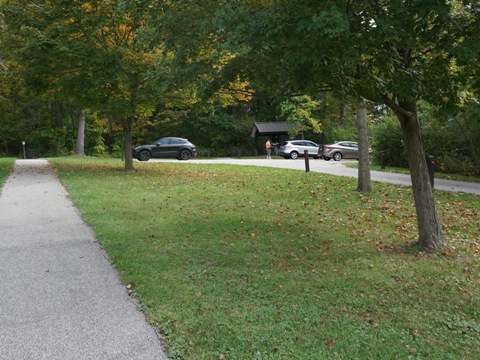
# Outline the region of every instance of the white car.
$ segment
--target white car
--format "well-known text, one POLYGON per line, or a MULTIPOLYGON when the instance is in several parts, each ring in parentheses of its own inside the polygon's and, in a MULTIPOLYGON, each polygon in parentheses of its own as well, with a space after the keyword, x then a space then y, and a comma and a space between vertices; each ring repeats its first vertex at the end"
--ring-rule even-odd
POLYGON ((283 157, 286 159, 290 158, 295 160, 300 156, 305 156, 305 151, 308 151, 308 155, 313 157, 317 160, 319 157, 320 145, 319 145, 312 141, 308 140, 289 140, 291 141, 286 141, 281 144, 278 150, 278 155, 283 157))

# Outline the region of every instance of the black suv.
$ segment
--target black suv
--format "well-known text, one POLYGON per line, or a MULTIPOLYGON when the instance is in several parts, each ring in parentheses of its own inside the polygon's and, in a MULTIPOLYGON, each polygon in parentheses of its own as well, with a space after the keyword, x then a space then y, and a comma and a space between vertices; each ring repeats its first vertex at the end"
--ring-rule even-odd
POLYGON ((188 139, 173 137, 166 137, 160 139, 149 145, 142 145, 137 147, 132 150, 132 156, 140 161, 147 161, 151 158, 175 158, 179 160, 187 160, 196 155, 196 146, 187 140, 188 139))

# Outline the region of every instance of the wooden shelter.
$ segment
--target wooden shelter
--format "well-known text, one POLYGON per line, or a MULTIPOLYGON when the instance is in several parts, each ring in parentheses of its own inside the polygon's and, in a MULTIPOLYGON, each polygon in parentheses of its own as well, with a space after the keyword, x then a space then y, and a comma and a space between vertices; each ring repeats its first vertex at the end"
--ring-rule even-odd
POLYGON ((268 137, 274 146, 277 144, 279 145, 283 142, 289 139, 288 126, 286 122, 255 122, 252 131, 251 137, 255 139, 255 153, 256 155, 265 153, 265 144, 268 137), (259 139, 261 141, 259 144, 259 139))

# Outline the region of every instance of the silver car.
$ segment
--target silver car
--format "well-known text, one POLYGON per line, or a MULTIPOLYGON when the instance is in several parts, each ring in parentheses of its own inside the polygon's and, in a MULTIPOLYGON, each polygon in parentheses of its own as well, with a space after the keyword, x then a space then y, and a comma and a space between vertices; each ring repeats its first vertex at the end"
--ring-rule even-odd
POLYGON ((311 156, 317 159, 319 158, 319 152, 320 146, 313 141, 305 140, 289 140, 291 141, 286 141, 282 143, 278 149, 278 155, 283 157, 286 159, 290 158, 295 160, 300 156, 305 156, 305 151, 308 151, 309 156, 311 156))
POLYGON ((328 161, 333 158, 335 161, 339 161, 343 158, 348 159, 358 159, 358 143, 349 141, 340 141, 332 144, 327 144, 323 146, 323 150, 322 155, 324 159, 328 161))

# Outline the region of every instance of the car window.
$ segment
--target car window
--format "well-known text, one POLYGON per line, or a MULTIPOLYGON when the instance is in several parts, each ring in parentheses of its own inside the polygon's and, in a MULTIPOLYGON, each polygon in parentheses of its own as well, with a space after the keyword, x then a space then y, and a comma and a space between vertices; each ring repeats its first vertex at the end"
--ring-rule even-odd
POLYGON ((315 147, 318 145, 312 142, 306 142, 307 146, 315 147))

